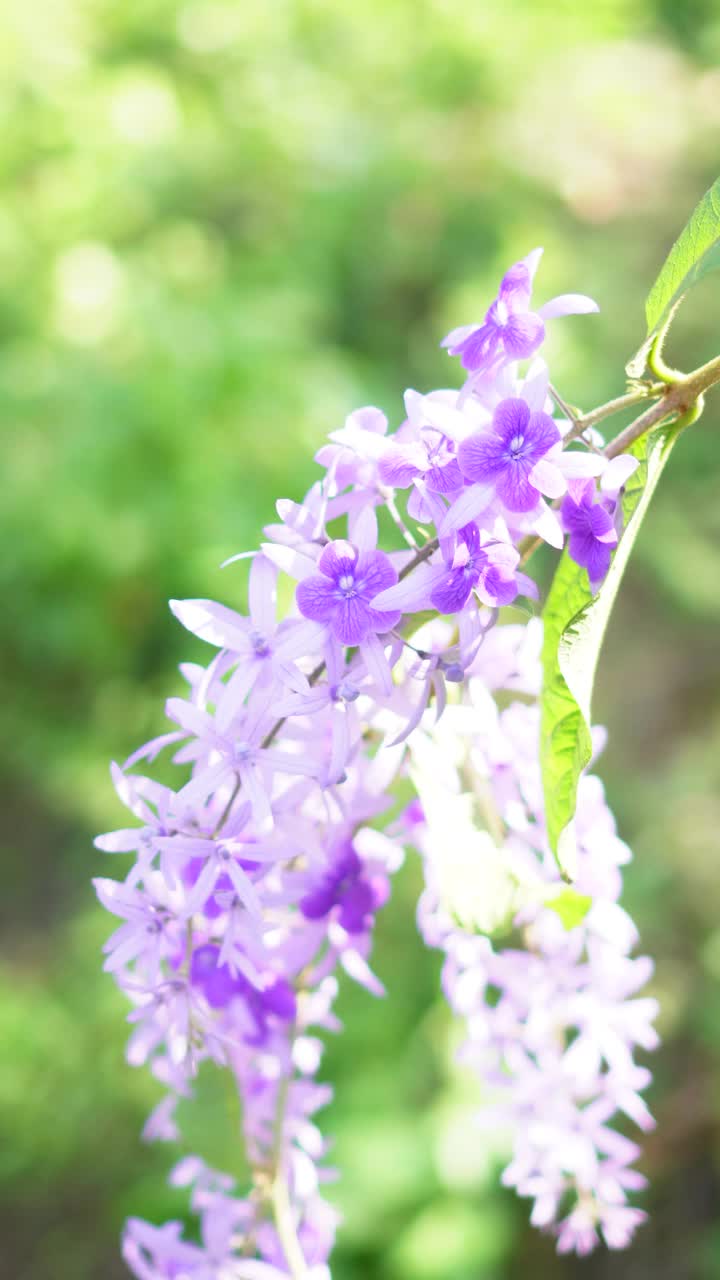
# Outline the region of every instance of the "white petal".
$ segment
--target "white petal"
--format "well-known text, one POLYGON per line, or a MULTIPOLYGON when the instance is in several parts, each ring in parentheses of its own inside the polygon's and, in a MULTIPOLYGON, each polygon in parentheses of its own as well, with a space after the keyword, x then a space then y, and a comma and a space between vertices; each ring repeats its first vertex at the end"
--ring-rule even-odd
POLYGON ((262 543, 261 548, 264 555, 282 571, 298 580, 302 580, 318 572, 317 564, 311 557, 288 546, 268 543, 262 543))
POLYGON ((365 662, 367 670, 376 686, 386 695, 392 694, 393 688, 392 672, 385 653, 383 644, 375 634, 369 634, 359 646, 359 650, 365 662))
POLYGON ((609 462, 603 474, 600 487, 603 491, 610 492, 616 491, 623 487, 631 475, 637 470, 639 463, 638 459, 629 454, 620 454, 609 462))
POLYGON ((254 626, 262 635, 267 636, 274 630, 276 621, 277 583, 276 569, 265 556, 259 555, 254 558, 250 569, 248 590, 249 612, 254 626))
POLYGON ((174 600, 170 599, 169 605, 176 618, 191 632, 209 643, 219 647, 242 651, 247 649, 247 619, 233 610, 215 602, 203 599, 174 600))
POLYGON ((386 437, 353 424, 330 433, 329 438, 334 443, 340 444, 350 449, 360 457, 374 459, 378 459, 387 448, 387 441, 386 437))
POLYGON ((529 253, 525 258, 521 260, 528 269, 531 280, 533 280, 537 270, 539 263, 544 251, 542 247, 538 247, 529 253))
POLYGON ((550 507, 542 502, 540 512, 532 526, 535 532, 550 545, 558 549, 562 549, 564 542, 564 533, 557 517, 550 507))
POLYGON ((413 612, 429 607, 429 594, 436 581, 445 573, 444 566, 421 564, 406 577, 392 587, 385 590, 372 599, 372 607, 381 611, 401 610, 403 612, 413 612))
POLYGON ((349 526, 348 530, 350 540, 360 553, 376 548, 378 536, 377 516, 373 506, 364 506, 358 513, 352 513, 348 521, 349 526))
POLYGON ((544 411, 548 395, 549 377, 547 366, 544 361, 537 359, 531 365, 522 386, 521 393, 522 398, 533 412, 540 412, 544 411))
POLYGON ((435 427, 451 440, 462 441, 474 429, 473 425, 460 410, 448 404, 437 401, 430 396, 424 396, 422 400, 423 416, 424 422, 435 427))
POLYGON ((566 491, 567 485, 563 475, 557 466, 544 457, 537 462, 530 473, 529 478, 532 484, 544 495, 552 499, 562 496, 566 491))
POLYGON ((451 347, 463 341, 471 333, 480 326, 476 324, 467 324, 469 325, 460 326, 450 331, 442 341, 441 347, 451 347))
POLYGON ((424 396, 413 389, 409 388, 404 392, 404 403, 407 416, 410 423, 416 427, 420 426, 423 420, 423 406, 424 396))
POLYGON ((494 486, 487 484, 474 484, 465 489, 448 511, 438 529, 439 536, 443 537, 471 522, 484 512, 493 503, 495 496, 494 486))
POLYGON ((561 453, 557 459, 557 465, 567 479, 578 479, 595 477, 603 474, 608 464, 606 459, 601 455, 574 450, 561 453))
POLYGON ((598 304, 592 299, 584 295, 576 294, 567 294, 555 297, 539 308, 537 314, 544 320, 571 314, 586 314, 599 312, 598 304))

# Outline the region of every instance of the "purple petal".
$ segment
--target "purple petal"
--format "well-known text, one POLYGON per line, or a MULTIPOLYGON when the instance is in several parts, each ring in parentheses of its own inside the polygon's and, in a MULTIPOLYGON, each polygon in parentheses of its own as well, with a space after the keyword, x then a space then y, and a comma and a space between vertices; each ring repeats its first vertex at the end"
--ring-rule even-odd
POLYGON ((532 287, 532 277, 527 262, 521 260, 510 267, 503 277, 498 292, 498 298, 512 307, 526 308, 530 300, 532 287))
POLYGON ((428 488, 437 493, 448 493, 463 487, 463 476, 456 458, 452 458, 442 466, 435 464, 429 468, 425 478, 428 488))
POLYGON ((617 541, 617 534, 612 516, 599 502, 592 506, 588 514, 588 522, 590 531, 597 540, 614 545, 617 541))
POLYGON ((450 350, 452 355, 460 355, 463 368, 468 372, 477 372, 491 360, 499 345, 500 341, 498 330, 494 325, 485 324, 473 330, 460 344, 450 350))
POLYGON ((375 633, 380 634, 384 634, 397 626, 403 616, 400 610, 378 610, 373 607, 369 607, 367 611, 371 630, 375 633))
POLYGON ((297 1006, 295 994, 291 985, 285 979, 277 979, 264 989, 261 997, 263 1005, 266 1011, 285 1021, 292 1021, 296 1018, 297 1006))
POLYGON ((550 416, 542 412, 532 412, 529 418, 525 435, 532 441, 532 456, 534 461, 538 460, 557 444, 561 437, 558 426, 550 416))
POLYGON ((193 953, 190 969, 190 980, 193 984, 201 987, 208 1003, 214 1008, 225 1007, 234 997, 242 992, 246 985, 243 980, 233 977, 228 967, 218 965, 219 948, 213 944, 208 944, 199 948, 193 953))
POLYGON ((587 530, 587 519, 586 508, 575 500, 574 496, 568 494, 563 501, 560 508, 560 515, 564 529, 569 533, 582 533, 587 530))
POLYGON ((518 584, 514 574, 507 575, 499 566, 489 565, 481 574, 477 587, 478 593, 483 602, 493 607, 508 605, 518 596, 518 584))
POLYGON ((372 922, 372 914, 375 904, 375 897, 371 885, 364 880, 360 879, 350 886, 341 899, 339 917, 341 925, 350 933, 360 933, 369 927, 372 922))
POLYGON ((540 347, 545 335, 545 329, 542 319, 533 312, 521 313, 514 313, 508 319, 507 323, 503 326, 502 337, 503 345, 506 352, 512 359, 527 359, 540 347))
MULTIPOLYGON (((508 397, 498 404, 493 414, 492 429, 505 447, 515 436, 524 436, 527 431, 531 416, 531 412, 527 403, 518 397, 508 397)), ((461 468, 465 471, 462 461, 462 445, 461 448, 461 468)), ((470 437, 471 440, 477 437, 470 437)))
POLYGON ((332 618, 339 604, 336 594, 336 589, 332 581, 327 576, 315 575, 301 581, 298 585, 296 592, 296 599, 299 610, 304 617, 310 620, 320 622, 327 622, 332 618))
POLYGON ((436 584, 431 593, 431 603, 441 614, 450 614, 458 612, 464 607, 471 593, 473 586, 479 575, 464 569, 449 569, 441 581, 436 584))
POLYGON ((335 540, 328 543, 324 548, 318 562, 320 572, 335 581, 341 576, 348 574, 354 574, 357 558, 355 548, 348 542, 344 540, 335 540))
POLYGON ((344 645, 352 646, 356 645, 366 636, 372 625, 369 608, 365 602, 357 596, 352 596, 336 602, 332 622, 332 630, 337 639, 344 645))
POLYGON ((301 899, 299 905, 302 914, 308 919, 320 919, 327 915, 335 904, 337 888, 337 882, 334 877, 328 877, 301 899))
POLYGON ((461 443, 458 455, 459 467, 465 478, 471 482, 483 484, 494 479, 503 466, 502 453, 504 449, 504 442, 493 432, 476 433, 461 443))
POLYGON ((381 592, 395 585, 398 580, 398 575, 387 555, 381 551, 372 551, 364 554, 358 561, 356 573, 357 588, 365 601, 370 601, 381 592))
POLYGON ((497 481, 497 495, 510 512, 517 513, 526 513, 534 509, 538 503, 539 493, 528 477, 532 465, 527 461, 519 461, 506 468, 497 481))
POLYGON ((477 554, 480 549, 480 535, 477 525, 473 523, 469 523, 459 530, 459 537, 465 545, 471 555, 477 554))
POLYGON ((568 547, 570 557, 579 565, 587 569, 591 581, 598 581, 604 577, 609 567, 612 552, 608 545, 597 540, 590 531, 583 533, 575 533, 571 534, 568 547))
POLYGON ((397 488, 406 488, 410 486, 415 478, 424 472, 426 465, 426 452, 420 445, 414 443, 404 446, 391 446, 381 458, 378 464, 378 473, 382 482, 387 485, 397 488))

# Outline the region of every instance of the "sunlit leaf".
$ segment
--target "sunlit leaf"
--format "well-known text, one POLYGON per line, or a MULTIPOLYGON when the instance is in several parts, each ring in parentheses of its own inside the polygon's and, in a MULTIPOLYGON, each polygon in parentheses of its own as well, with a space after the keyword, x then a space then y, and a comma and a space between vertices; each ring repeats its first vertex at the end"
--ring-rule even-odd
POLYGON ((625 527, 609 571, 598 593, 592 598, 586 571, 574 563, 565 550, 559 562, 544 610, 543 683, 541 706, 541 761, 548 839, 565 879, 573 879, 576 872, 574 818, 579 777, 593 754, 590 729, 592 690, 602 642, 626 564, 664 465, 681 427, 672 423, 639 440, 630 451, 640 460, 640 466, 627 483, 622 502, 625 527))
POLYGON ((587 915, 592 905, 592 898, 588 895, 580 893, 571 886, 566 885, 545 900, 545 905, 557 914, 566 930, 570 930, 581 924, 587 915))

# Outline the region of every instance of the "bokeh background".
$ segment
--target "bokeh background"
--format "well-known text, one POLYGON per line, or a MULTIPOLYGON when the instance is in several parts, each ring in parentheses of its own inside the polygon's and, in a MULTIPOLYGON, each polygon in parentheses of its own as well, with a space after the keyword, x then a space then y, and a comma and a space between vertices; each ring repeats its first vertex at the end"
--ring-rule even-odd
MULTIPOLYGON (((121 1280, 117 1235, 128 1212, 158 1220, 183 1213, 184 1201, 163 1182, 176 1152, 141 1146, 138 1132, 159 1091, 148 1075, 124 1066, 125 1005, 98 960, 109 923, 94 901, 89 876, 114 872, 91 847, 91 836, 122 821, 106 766, 163 726, 162 699, 178 687, 177 662, 205 655, 167 612, 167 597, 210 596, 241 606, 246 571, 218 562, 255 542, 279 495, 298 497, 314 476, 312 452, 353 406, 377 402, 397 425, 403 388, 445 385, 458 375, 437 344, 448 328, 482 314, 504 266, 544 243, 539 296, 577 289, 599 298, 602 315, 554 323, 548 346, 556 383, 568 399, 587 408, 623 389, 623 363, 643 338, 642 299, 691 206, 720 170, 720 5, 714 0, 474 0, 122 0, 4 0, 0 46, 0 476, 0 828, 2 835, 0 1021, 0 1275, 8 1280, 121 1280)), ((595 708, 612 732, 602 771, 624 835, 637 851, 626 894, 656 965, 663 1040, 651 1099, 660 1127, 644 1146, 652 1221, 626 1256, 564 1261, 526 1226, 526 1207, 496 1185, 500 1158, 469 1126, 475 1089, 453 1066, 454 1032, 438 997, 438 958, 423 953, 413 925, 419 868, 409 860, 378 934, 377 966, 393 995, 386 1003, 346 988, 340 1000, 348 1031, 327 1049, 326 1074, 337 1082, 337 1100, 326 1119, 344 1176, 335 1194, 346 1218, 333 1273, 337 1280, 514 1280, 524 1276, 696 1280, 720 1276, 720 674, 720 393, 674 454, 628 575, 603 662, 595 708)), ((720 351, 719 277, 699 288, 678 319, 671 356, 689 368, 720 351)), ((232 1170, 237 1139, 209 1077, 190 1122, 190 1141, 232 1170)))

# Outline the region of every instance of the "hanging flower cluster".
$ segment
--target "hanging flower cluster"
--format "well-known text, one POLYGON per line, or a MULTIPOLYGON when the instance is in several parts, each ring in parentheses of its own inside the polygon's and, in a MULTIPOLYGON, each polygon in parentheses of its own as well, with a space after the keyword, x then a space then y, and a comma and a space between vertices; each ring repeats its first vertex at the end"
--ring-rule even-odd
POLYGON ((640 1093, 651 1079, 648 1070, 634 1062, 634 1048, 653 1049, 658 1041, 652 1022, 658 1010, 654 998, 632 998, 653 971, 648 957, 631 958, 638 931, 617 901, 622 887, 619 869, 632 855, 617 833, 598 778, 583 776, 575 818, 579 871, 571 889, 564 886, 547 847, 537 749, 539 714, 536 703, 519 700, 500 712, 490 693, 510 688, 534 700, 540 692, 539 624, 501 627, 481 649, 468 672, 464 705, 450 706, 436 730, 418 729, 410 744, 411 770, 421 804, 411 815, 412 836, 423 852, 426 884, 418 913, 424 941, 444 951, 443 987, 450 1006, 467 1024, 467 1038, 460 1057, 480 1077, 490 1100, 481 1119, 512 1133, 514 1156, 502 1180, 533 1201, 532 1223, 556 1230, 560 1252, 590 1253, 601 1233, 609 1247, 625 1248, 645 1214, 627 1203, 627 1192, 644 1187, 644 1178, 631 1166, 640 1149, 607 1124, 616 1113, 623 1113, 645 1131, 653 1122, 640 1093))
POLYGON ((506 1181, 534 1199, 533 1222, 556 1233, 560 1250, 589 1251, 601 1232, 609 1246, 624 1246, 643 1215, 625 1200, 643 1181, 631 1167, 637 1149, 607 1124, 617 1110, 647 1128, 650 1116, 639 1097, 648 1073, 633 1062, 633 1046, 653 1047, 652 1001, 631 998, 648 976, 649 962, 630 958, 636 931, 616 901, 627 848, 618 840, 597 779, 583 779, 578 813, 579 875, 570 906, 587 899, 587 915, 567 920, 568 902, 546 842, 538 765, 537 644, 539 625, 497 625, 500 607, 538 594, 521 565, 535 539, 568 549, 595 587, 606 573, 619 532, 619 494, 636 463, 628 455, 608 460, 595 433, 576 440, 571 418, 554 416, 546 366, 538 356, 548 318, 597 310, 591 299, 571 294, 529 309, 539 250, 508 271, 482 324, 456 331, 445 341, 469 375, 461 391, 406 392, 404 419, 393 434, 378 408, 358 409, 316 455, 324 474, 300 503, 283 499, 249 570, 247 616, 205 599, 171 603, 179 622, 215 649, 206 668, 184 666, 188 691, 165 706, 174 728, 137 751, 113 776, 119 795, 140 825, 98 838, 102 851, 137 854, 126 880, 96 879, 99 900, 121 922, 106 945, 106 965, 132 1004, 129 1062, 148 1065, 167 1093, 146 1124, 148 1139, 175 1139, 177 1099, 191 1097, 198 1066, 209 1058, 231 1073, 240 1097, 251 1182, 245 1188, 196 1159, 181 1161, 171 1179, 190 1190, 203 1243, 187 1243, 177 1222, 155 1227, 134 1219, 127 1226, 123 1254, 139 1280, 275 1280, 286 1276, 326 1280, 337 1215, 323 1198, 326 1145, 314 1118, 331 1093, 318 1079, 323 1033, 340 1030, 333 1009, 339 971, 382 996, 370 959, 374 925, 408 841, 422 850, 428 884, 419 909, 425 941, 446 951, 444 987, 452 1007, 468 1021, 467 1061, 494 1085, 517 1139, 506 1181), (422 808, 398 826, 392 784, 403 774, 416 783, 422 808), (184 775, 174 790, 143 772, 166 747, 184 775), (278 618, 277 589, 281 576, 294 582, 289 613, 278 618), (499 713, 492 693, 517 691, 519 700, 499 713), (391 535, 378 547, 378 513, 391 535))

